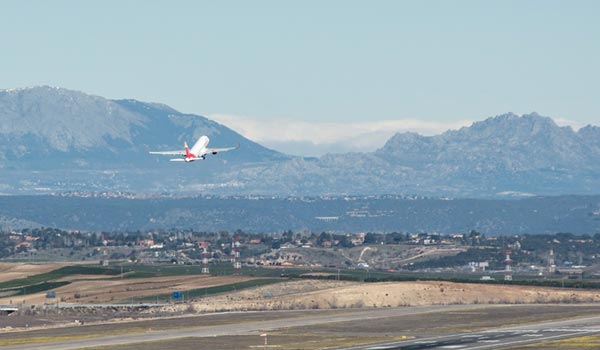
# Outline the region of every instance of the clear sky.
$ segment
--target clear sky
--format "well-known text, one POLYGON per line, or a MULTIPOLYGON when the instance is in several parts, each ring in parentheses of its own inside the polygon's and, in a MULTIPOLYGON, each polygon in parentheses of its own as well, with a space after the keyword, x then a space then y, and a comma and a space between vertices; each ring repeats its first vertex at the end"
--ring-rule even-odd
POLYGON ((0 88, 11 88, 45 84, 73 89, 110 98, 132 98, 165 103, 181 111, 211 116, 248 134, 249 123, 262 128, 282 120, 298 122, 304 125, 338 125, 387 121, 433 122, 439 129, 407 128, 431 133, 506 112, 525 113, 536 111, 541 114, 585 124, 600 124, 600 1, 505 0, 499 1, 196 1, 18 1, 3 0, 0 9, 0 88))

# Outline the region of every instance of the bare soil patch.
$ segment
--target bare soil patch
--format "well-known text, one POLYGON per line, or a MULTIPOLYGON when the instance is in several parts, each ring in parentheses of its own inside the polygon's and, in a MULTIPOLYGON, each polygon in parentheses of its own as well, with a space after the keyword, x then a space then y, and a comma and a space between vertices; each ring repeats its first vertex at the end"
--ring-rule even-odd
POLYGON ((195 310, 204 312, 234 310, 280 310, 303 309, 335 309, 339 308, 388 307, 461 304, 500 304, 589 303, 600 302, 600 291, 594 290, 568 289, 526 286, 473 284, 445 282, 401 282, 367 283, 352 282, 303 280, 284 283, 203 298, 192 304, 195 310))
MULTIPOLYGON (((71 284, 54 289, 57 297, 56 301, 76 303, 109 303, 126 302, 134 298, 163 294, 169 294, 175 291, 184 291, 192 289, 203 288, 245 281, 255 279, 250 277, 236 276, 223 276, 217 277, 197 275, 144 278, 121 278, 117 277, 98 279, 97 275, 90 276, 77 275, 64 278, 62 280, 75 280, 71 284)), ((0 304, 9 304, 12 300, 12 304, 40 304, 49 301, 45 299, 46 292, 27 295, 22 295, 0 298, 0 304)))
POLYGON ((11 281, 9 280, 20 279, 25 278, 29 276, 48 272, 68 265, 73 265, 73 263, 60 262, 58 263, 12 263, 0 262, 0 282, 11 281))

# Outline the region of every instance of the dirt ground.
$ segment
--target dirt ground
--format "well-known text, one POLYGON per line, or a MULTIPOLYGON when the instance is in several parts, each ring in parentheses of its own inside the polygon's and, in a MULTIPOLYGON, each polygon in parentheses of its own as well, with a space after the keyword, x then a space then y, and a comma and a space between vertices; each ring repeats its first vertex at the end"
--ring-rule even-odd
POLYGON ((74 263, 38 263, 40 264, 32 263, 10 263, 0 262, 0 282, 3 282, 11 280, 25 278, 32 275, 44 273, 54 270, 67 265, 71 265, 74 263))
MULTIPOLYGON (((426 305, 470 304, 512 304, 535 303, 589 303, 600 302, 600 291, 591 290, 550 288, 544 287, 474 284, 444 282, 401 282, 367 283, 336 281, 302 280, 277 284, 203 298, 191 304, 196 311, 204 312, 234 310, 280 310, 303 309, 322 309, 413 306, 426 305)), ((168 306, 172 308, 181 306, 168 306)))
POLYGON ((292 248, 282 249, 278 254, 268 253, 263 255, 262 257, 277 255, 283 261, 287 261, 293 264, 311 263, 323 266, 342 266, 347 262, 352 262, 355 264, 359 262, 365 262, 374 267, 384 269, 393 268, 425 260, 456 255, 467 250, 467 248, 458 246, 426 246, 406 245, 400 244, 398 245, 377 245, 361 246, 348 249, 302 248, 292 248))
MULTIPOLYGON (((122 278, 117 277, 100 279, 96 276, 75 275, 65 279, 73 281, 71 284, 54 289, 57 296, 56 301, 76 303, 107 303, 126 302, 132 298, 136 298, 160 294, 169 294, 174 291, 182 291, 199 288, 203 288, 251 280, 251 277, 233 276, 221 276, 217 277, 197 275, 144 278, 122 278)), ((17 295, 9 297, 0 298, 0 304, 22 304, 40 304, 47 301, 45 298, 46 292, 21 296, 17 295)))

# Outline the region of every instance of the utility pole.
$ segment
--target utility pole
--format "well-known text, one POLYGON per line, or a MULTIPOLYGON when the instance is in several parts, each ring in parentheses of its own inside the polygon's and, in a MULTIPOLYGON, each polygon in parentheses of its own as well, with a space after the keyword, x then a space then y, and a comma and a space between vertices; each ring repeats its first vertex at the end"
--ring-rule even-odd
POLYGON ((512 271, 511 267, 512 261, 510 257, 511 250, 510 249, 506 249, 505 254, 506 252, 505 265, 504 280, 507 281, 512 281, 512 271))

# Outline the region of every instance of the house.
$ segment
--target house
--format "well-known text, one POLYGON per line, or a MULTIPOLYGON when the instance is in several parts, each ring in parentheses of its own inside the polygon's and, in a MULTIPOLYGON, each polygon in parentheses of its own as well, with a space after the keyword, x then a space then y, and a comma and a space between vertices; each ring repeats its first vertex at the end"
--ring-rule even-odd
POLYGON ((153 246, 154 244, 154 240, 152 239, 143 239, 145 240, 140 240, 140 246, 149 247, 153 246))
POLYGON ((291 243, 286 243, 282 245, 281 244, 280 249, 287 249, 296 248, 294 247, 296 246, 291 243))
POLYGON ((28 250, 32 248, 32 244, 30 242, 24 241, 26 242, 22 242, 16 245, 15 248, 16 249, 24 248, 28 250))
POLYGON ((354 245, 361 245, 364 243, 365 237, 366 236, 365 233, 358 233, 355 237, 351 238, 351 243, 354 245))

